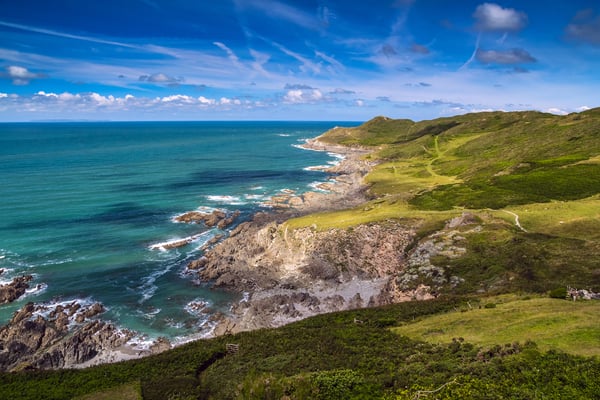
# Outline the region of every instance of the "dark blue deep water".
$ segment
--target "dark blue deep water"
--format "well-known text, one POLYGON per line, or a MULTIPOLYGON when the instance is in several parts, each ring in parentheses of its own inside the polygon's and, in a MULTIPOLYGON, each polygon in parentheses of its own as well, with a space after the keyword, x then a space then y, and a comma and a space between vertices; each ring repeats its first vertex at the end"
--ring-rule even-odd
POLYGON ((240 221, 263 208, 262 202, 286 188, 301 192, 312 190, 311 184, 328 179, 324 173, 306 169, 310 166, 328 164, 336 159, 330 154, 299 149, 297 145, 337 125, 357 125, 337 122, 131 122, 127 123, 48 123, 0 124, 0 270, 0 285, 21 274, 33 274, 32 291, 14 304, 0 306, 0 324, 5 323, 16 309, 26 302, 100 301, 108 308, 104 318, 153 338, 165 336, 175 340, 205 332, 207 315, 185 308, 192 301, 207 301, 212 310, 225 310, 237 299, 230 294, 213 290, 184 273, 186 263, 202 254, 198 247, 221 232, 203 226, 174 223, 172 217, 197 208, 208 210, 215 208, 243 212, 240 221), (200 234, 197 240, 185 247, 169 250, 155 249, 151 245, 200 234))

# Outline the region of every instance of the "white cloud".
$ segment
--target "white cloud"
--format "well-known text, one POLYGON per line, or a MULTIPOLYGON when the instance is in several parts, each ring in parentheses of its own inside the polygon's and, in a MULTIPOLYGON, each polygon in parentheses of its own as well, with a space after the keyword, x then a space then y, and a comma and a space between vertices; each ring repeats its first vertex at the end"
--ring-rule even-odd
POLYGON ((167 96, 160 99, 164 103, 176 102, 187 103, 192 103, 196 100, 195 99, 189 96, 185 95, 170 95, 172 96, 167 96))
POLYGON ((547 108, 546 112, 558 115, 565 115, 569 113, 559 108, 553 107, 548 109, 547 108))
POLYGON ((42 75, 36 74, 31 72, 25 68, 20 66, 13 65, 6 67, 7 75, 12 81, 14 85, 27 85, 33 79, 37 78, 42 77, 42 75))
POLYGON ((591 109, 591 107, 585 105, 583 106, 577 107, 576 110, 577 112, 581 112, 586 111, 591 109))
POLYGON ((321 91, 317 89, 295 89, 291 90, 288 90, 286 94, 284 95, 283 100, 286 103, 296 104, 305 103, 312 103, 320 101, 324 99, 323 95, 321 91))
POLYGON ((215 104, 215 100, 214 99, 210 99, 203 96, 201 96, 197 99, 200 104, 205 105, 211 105, 215 104))
POLYGON ((477 7, 475 12, 473 15, 476 20, 476 28, 481 31, 490 31, 513 32, 521 30, 527 24, 527 15, 524 13, 511 8, 505 8, 493 3, 483 3, 477 7))

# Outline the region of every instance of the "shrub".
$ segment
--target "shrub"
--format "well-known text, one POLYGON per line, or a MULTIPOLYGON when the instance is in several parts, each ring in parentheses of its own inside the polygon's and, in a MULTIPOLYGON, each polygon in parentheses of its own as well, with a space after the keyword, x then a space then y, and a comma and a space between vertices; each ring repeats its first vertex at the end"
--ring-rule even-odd
POLYGON ((567 295, 567 289, 564 287, 559 287, 554 289, 549 292, 549 297, 553 298, 562 299, 566 299, 567 295))

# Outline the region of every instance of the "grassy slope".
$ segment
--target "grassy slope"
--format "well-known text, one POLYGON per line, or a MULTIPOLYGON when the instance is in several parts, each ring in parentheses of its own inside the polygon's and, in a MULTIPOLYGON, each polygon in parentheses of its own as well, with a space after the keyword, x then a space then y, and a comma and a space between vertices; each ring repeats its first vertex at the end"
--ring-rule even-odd
POLYGON ((597 317, 600 313, 600 302, 586 301, 573 302, 548 298, 519 298, 515 296, 501 296, 496 298, 486 299, 486 305, 491 308, 477 308, 466 313, 458 311, 428 317, 418 322, 406 324, 392 330, 398 334, 434 343, 450 343, 452 338, 463 337, 465 341, 476 345, 490 348, 497 344, 520 342, 532 340, 543 350, 557 349, 574 354, 589 356, 600 356, 600 346, 597 341, 600 336, 600 324, 597 317))
POLYGON ((102 399, 120 392, 132 399, 140 391, 144 399, 188 399, 201 398, 280 399, 287 395, 292 399, 364 399, 373 398, 406 399, 413 398, 419 390, 437 388, 449 382, 454 383, 439 393, 440 398, 584 398, 593 398, 600 390, 600 360, 553 352, 543 353, 533 344, 522 343, 481 349, 471 344, 455 340, 440 344, 430 343, 394 333, 390 327, 421 320, 427 321, 430 315, 454 315, 456 310, 462 310, 464 316, 476 315, 480 302, 475 298, 447 298, 417 303, 403 303, 384 307, 321 315, 279 328, 249 332, 188 344, 174 350, 144 359, 74 371, 51 371, 32 373, 0 374, 0 398, 23 399, 60 399, 76 397, 87 399, 102 399), (239 353, 231 355, 225 355, 225 343, 239 343, 239 353))
MULTIPOLYGON (((499 297, 489 300, 454 298, 319 316, 277 329, 257 331, 192 343, 151 358, 75 371, 51 371, 0 375, 0 398, 69 398, 79 396, 102 399, 121 391, 134 399, 140 392, 145 399, 232 398, 414 398, 425 393, 419 390, 436 390, 436 398, 592 398, 600 392, 600 359, 553 352, 545 353, 525 342, 529 337, 539 341, 542 349, 559 349, 576 354, 598 354, 597 304, 534 298, 526 301, 499 297), (240 343, 239 354, 224 356, 225 343, 240 343), (539 333, 540 328, 552 328, 552 338, 539 333), (495 309, 478 308, 490 301, 498 303, 495 309), (463 337, 476 344, 461 342, 453 337, 463 337), (522 345, 502 346, 517 339, 522 345)), ((287 222, 289 227, 316 225, 318 229, 338 228, 393 218, 419 224, 422 237, 440 228, 446 220, 467 210, 477 214, 482 222, 482 231, 466 234, 468 253, 459 259, 436 258, 433 262, 466 279, 455 292, 461 296, 483 290, 488 293, 543 292, 567 284, 600 288, 600 266, 596 258, 600 251, 600 109, 579 114, 560 117, 539 113, 482 113, 415 123, 379 117, 356 129, 339 128, 324 135, 323 141, 373 147, 380 164, 367 178, 374 199, 356 209, 312 215, 287 222), (515 213, 518 217, 525 232, 515 226, 515 213)))
POLYGON ((600 249, 600 114, 597 109, 582 113, 562 116, 531 112, 505 113, 498 112, 472 114, 415 123, 407 120, 392 120, 379 117, 357 128, 330 131, 321 137, 322 141, 374 147, 374 153, 370 157, 379 161, 378 165, 366 178, 373 200, 355 209, 316 214, 288 221, 288 227, 314 226, 318 229, 343 228, 362 223, 377 222, 392 218, 425 222, 424 226, 439 227, 443 221, 467 211, 478 214, 484 222, 482 232, 466 234, 469 253, 460 259, 436 259, 434 264, 449 268, 467 281, 457 292, 466 293, 481 290, 493 293, 515 291, 543 292, 558 286, 586 286, 600 290, 600 263, 597 259, 600 249), (515 217, 519 218, 522 230, 517 227, 515 217))

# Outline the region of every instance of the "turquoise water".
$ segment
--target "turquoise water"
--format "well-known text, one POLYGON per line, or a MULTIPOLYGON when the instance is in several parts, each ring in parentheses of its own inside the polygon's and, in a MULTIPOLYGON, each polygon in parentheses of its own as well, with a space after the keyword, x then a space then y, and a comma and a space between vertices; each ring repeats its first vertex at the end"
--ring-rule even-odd
POLYGON ((207 331, 207 314, 187 311, 185 306, 194 301, 207 301, 211 310, 226 310, 237 297, 231 294, 210 289, 209 284, 184 273, 186 263, 201 255, 200 245, 220 232, 197 225, 173 223, 173 216, 202 207, 242 211, 238 223, 264 207, 260 204, 283 189, 309 191, 312 183, 328 179, 325 174, 305 167, 331 163, 336 159, 330 154, 299 149, 296 145, 337 125, 354 125, 337 122, 154 122, 150 123, 41 123, 0 125, 0 268, 5 270, 0 279, 2 284, 21 274, 34 274, 31 293, 13 304, 0 306, 0 323, 5 323, 16 309, 28 301, 49 302, 77 300, 102 302, 108 310, 104 318, 153 338, 164 336, 175 339, 207 331), (185 247, 164 251, 151 245, 200 234, 198 239, 185 247))

